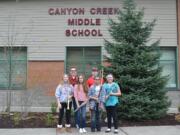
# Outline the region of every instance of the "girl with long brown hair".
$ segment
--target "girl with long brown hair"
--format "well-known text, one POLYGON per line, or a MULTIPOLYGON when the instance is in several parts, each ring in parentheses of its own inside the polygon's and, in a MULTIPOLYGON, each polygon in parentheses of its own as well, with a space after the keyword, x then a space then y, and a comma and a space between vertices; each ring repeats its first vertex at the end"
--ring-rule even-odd
POLYGON ((83 75, 79 75, 78 79, 78 83, 79 84, 75 85, 74 90, 74 95, 77 106, 78 109, 79 107, 78 112, 78 118, 79 132, 82 133, 86 133, 87 131, 85 130, 86 122, 86 104, 80 107, 80 105, 86 102, 87 102, 88 98, 87 96, 88 92, 87 86, 84 80, 84 79, 83 75))

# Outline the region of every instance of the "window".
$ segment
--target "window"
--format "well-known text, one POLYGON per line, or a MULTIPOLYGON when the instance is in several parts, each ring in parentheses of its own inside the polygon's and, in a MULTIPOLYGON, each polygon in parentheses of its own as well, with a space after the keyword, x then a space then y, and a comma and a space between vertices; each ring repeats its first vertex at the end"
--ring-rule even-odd
POLYGON ((166 87, 169 88, 176 88, 177 86, 177 78, 176 74, 177 76, 176 63, 176 48, 161 48, 161 55, 162 53, 160 60, 160 64, 163 68, 163 70, 162 74, 165 75, 169 75, 169 80, 166 87))
POLYGON ((99 67, 101 64, 101 47, 67 47, 66 60, 66 72, 68 72, 69 71, 72 66, 73 68, 73 66, 77 68, 79 74, 84 74, 86 78, 87 77, 90 75, 91 75, 91 68, 94 66, 99 67))
POLYGON ((27 48, 25 47, 0 47, 0 83, 0 89, 25 89, 26 87, 27 66, 27 48))

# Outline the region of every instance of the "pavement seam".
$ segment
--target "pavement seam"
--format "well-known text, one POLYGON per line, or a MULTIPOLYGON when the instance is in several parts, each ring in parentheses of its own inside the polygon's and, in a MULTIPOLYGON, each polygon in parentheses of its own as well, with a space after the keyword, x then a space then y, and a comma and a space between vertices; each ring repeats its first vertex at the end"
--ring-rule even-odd
POLYGON ((120 127, 118 128, 126 135, 130 135, 120 127))

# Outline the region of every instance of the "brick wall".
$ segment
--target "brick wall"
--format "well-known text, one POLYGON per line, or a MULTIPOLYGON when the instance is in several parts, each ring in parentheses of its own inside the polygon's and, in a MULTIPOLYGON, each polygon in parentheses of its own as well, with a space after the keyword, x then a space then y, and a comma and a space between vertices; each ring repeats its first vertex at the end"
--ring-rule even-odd
POLYGON ((61 80, 62 76, 64 72, 64 62, 60 61, 50 62, 52 61, 38 61, 40 62, 34 61, 29 61, 28 64, 28 70, 27 81, 27 85, 28 89, 43 89, 47 95, 54 96, 54 92, 56 87, 61 80))

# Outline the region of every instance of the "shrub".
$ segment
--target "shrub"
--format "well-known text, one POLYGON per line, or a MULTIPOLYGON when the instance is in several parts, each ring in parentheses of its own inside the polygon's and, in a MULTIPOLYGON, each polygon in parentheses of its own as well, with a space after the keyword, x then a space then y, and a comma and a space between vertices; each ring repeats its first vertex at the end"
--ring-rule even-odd
POLYGON ((51 111, 53 114, 56 113, 57 106, 56 102, 52 102, 51 105, 51 111))

